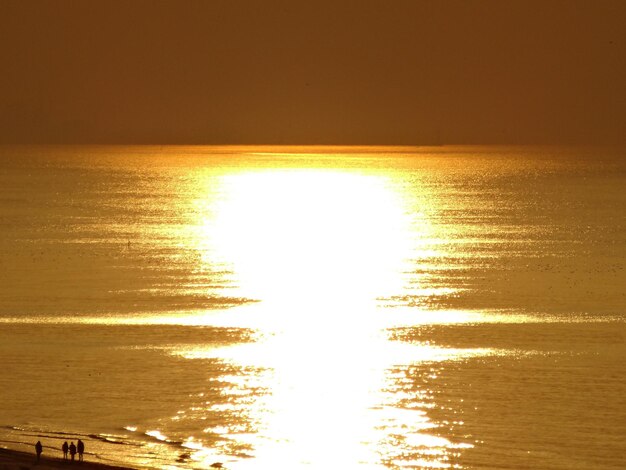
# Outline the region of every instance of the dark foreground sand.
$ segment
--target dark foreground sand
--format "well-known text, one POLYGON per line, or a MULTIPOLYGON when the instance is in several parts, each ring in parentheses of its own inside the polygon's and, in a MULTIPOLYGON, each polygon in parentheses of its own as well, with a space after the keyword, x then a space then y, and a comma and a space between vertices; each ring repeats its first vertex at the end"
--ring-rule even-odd
POLYGON ((63 461, 62 459, 51 457, 47 457, 44 452, 39 462, 36 461, 36 455, 33 453, 29 453, 4 449, 0 449, 0 470, 49 470, 64 469, 69 470, 74 469, 79 470, 129 470, 124 467, 106 465, 87 461, 82 462, 74 461, 76 462, 63 461))

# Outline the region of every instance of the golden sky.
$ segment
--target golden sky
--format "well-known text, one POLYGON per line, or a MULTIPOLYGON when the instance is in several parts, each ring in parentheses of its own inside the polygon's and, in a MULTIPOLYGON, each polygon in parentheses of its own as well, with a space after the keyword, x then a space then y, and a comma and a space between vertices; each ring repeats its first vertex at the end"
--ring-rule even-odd
POLYGON ((255 1, 143 1, 0 0, 0 143, 379 144, 482 143, 622 143, 626 142, 626 1, 463 0, 255 1))

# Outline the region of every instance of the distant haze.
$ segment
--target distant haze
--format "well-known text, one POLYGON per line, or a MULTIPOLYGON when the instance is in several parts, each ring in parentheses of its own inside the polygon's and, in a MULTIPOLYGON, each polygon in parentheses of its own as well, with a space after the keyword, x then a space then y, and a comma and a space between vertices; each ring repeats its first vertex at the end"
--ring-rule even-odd
POLYGON ((0 143, 370 144, 499 143, 626 144, 626 1, 397 1, 96 1, 0 0, 0 143))

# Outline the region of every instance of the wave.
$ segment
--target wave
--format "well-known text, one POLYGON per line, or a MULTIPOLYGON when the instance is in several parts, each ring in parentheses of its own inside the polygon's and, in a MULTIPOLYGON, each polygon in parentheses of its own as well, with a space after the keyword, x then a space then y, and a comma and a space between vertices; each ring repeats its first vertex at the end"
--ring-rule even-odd
POLYGON ((149 462, 148 466, 157 468, 168 465, 170 461, 180 458, 176 455, 172 460, 171 454, 182 454, 185 452, 181 442, 169 441, 162 444, 166 446, 172 446, 178 449, 163 454, 153 449, 155 443, 146 439, 146 435, 139 433, 120 434, 102 433, 88 433, 81 431, 52 429, 39 426, 9 425, 1 425, 0 430, 0 447, 13 450, 32 450, 35 441, 41 441, 49 456, 58 451, 60 457, 62 441, 75 441, 79 439, 84 440, 86 447, 86 454, 91 460, 131 467, 143 468, 149 462), (142 453, 141 449, 145 449, 142 453))

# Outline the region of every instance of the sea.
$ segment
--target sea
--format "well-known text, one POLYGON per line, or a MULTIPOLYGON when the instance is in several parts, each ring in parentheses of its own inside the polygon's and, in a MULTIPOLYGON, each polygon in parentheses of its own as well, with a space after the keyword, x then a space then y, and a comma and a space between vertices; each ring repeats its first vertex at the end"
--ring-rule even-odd
POLYGON ((61 457, 62 442, 85 442, 85 460, 140 468, 181 469, 529 469, 626 469, 626 149, 607 147, 523 147, 469 146, 403 147, 175 146, 6 146, 0 148, 0 447, 31 452, 40 439, 44 457, 61 457))

